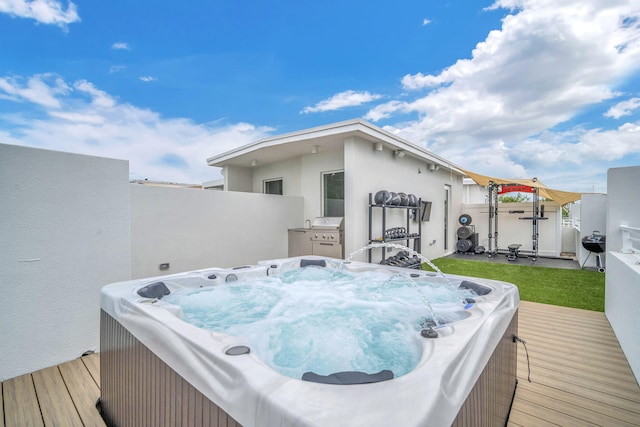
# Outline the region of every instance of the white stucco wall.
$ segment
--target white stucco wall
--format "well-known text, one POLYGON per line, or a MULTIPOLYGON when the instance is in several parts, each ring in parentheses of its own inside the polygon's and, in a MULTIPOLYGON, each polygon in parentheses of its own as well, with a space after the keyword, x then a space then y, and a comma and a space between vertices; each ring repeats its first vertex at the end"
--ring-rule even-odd
MULTIPOLYGON (((422 254, 429 258, 436 258, 455 250, 455 222, 459 214, 462 197, 462 179, 447 170, 430 171, 426 163, 408 156, 395 158, 392 151, 385 148, 381 151, 376 151, 372 142, 357 139, 350 139, 345 142, 345 203, 346 255, 368 244, 368 194, 383 190, 398 192, 412 193, 423 200, 432 202, 431 216, 429 222, 422 222, 422 254), (449 250, 444 249, 444 184, 452 185, 449 236, 449 250)), ((388 210, 387 228, 406 226, 405 210, 388 210)), ((382 234, 380 208, 373 211, 373 234, 374 239, 382 234)), ((372 262, 379 262, 381 257, 380 250, 375 250, 372 262)), ((411 222, 412 232, 417 230, 417 223, 411 222)), ((366 254, 355 258, 366 262, 366 254)))
MULTIPOLYGON (((640 165, 635 167, 615 168, 609 169, 607 186, 608 198, 606 218, 607 218, 607 249, 618 250, 622 245, 622 235, 618 229, 619 225, 624 223, 630 226, 636 227, 640 227, 640 198, 638 195, 638 183, 640 183, 640 165)), ((585 221, 583 217, 581 221, 585 221)))
MULTIPOLYGON (((591 235, 594 231, 598 231, 602 234, 606 234, 607 222, 607 195, 603 194, 583 194, 581 199, 580 208, 580 233, 578 241, 576 255, 581 266, 593 268, 597 266, 597 258, 594 253, 589 256, 589 252, 582 245, 582 238, 591 235)), ((606 266, 606 254, 601 254, 602 261, 606 266)), ((607 235, 607 244, 609 243, 607 235)))
POLYGON ((624 254, 619 253, 622 246, 621 237, 619 226, 624 223, 634 227, 640 227, 640 201, 637 190, 637 185, 640 180, 640 166, 623 168, 616 168, 608 170, 607 197, 607 225, 606 229, 607 259, 605 305, 605 313, 614 331, 634 373, 636 380, 640 382, 640 314, 636 303, 640 298, 640 257, 636 255, 624 254))
POLYGON ((296 227, 301 227, 305 225, 304 221, 323 216, 322 197, 322 173, 327 172, 344 170, 344 157, 341 149, 331 151, 305 155, 294 158, 255 167, 250 169, 252 176, 252 192, 257 193, 263 193, 264 180, 283 179, 283 196, 304 196, 303 215, 296 227))
POLYGON ((253 187, 252 183, 253 171, 251 167, 228 166, 223 169, 224 179, 224 189, 228 191, 245 192, 253 192, 253 187))
POLYGON ((269 180, 282 179, 283 183, 283 195, 288 196, 300 196, 302 192, 301 187, 301 174, 302 162, 300 157, 287 160, 253 168, 252 184, 254 193, 263 193, 264 189, 264 181, 269 180))
POLYGON ((0 381, 79 357, 85 350, 99 350, 99 293, 102 285, 130 278, 130 238, 128 162, 123 161, 0 144, 0 204, 2 211, 0 218, 0 284, 3 291, 0 306, 0 381))
POLYGON ((303 222, 303 198, 298 197, 222 191, 212 191, 131 185, 131 226, 132 278, 147 277, 174 273, 209 267, 230 267, 252 264, 260 260, 286 257, 288 253, 288 238, 287 229, 300 226, 303 222), (170 268, 161 272, 159 268, 160 263, 170 263, 170 268))
MULTIPOLYGON (((521 220, 520 217, 529 217, 533 215, 533 203, 498 203, 498 249, 506 251, 510 244, 521 244, 520 251, 533 251, 533 225, 531 220, 521 220), (524 211, 524 213, 508 213, 511 211, 524 211)), ((552 202, 540 202, 544 207, 544 213, 547 220, 538 220, 538 256, 559 256, 562 246, 561 211, 558 205, 552 202)), ((479 236, 479 244, 488 250, 489 236, 488 216, 489 208, 488 204, 463 205, 462 212, 472 216, 472 222, 479 236)))
MULTIPOLYGON (((301 195, 304 196, 304 219, 310 219, 323 216, 323 208, 322 203, 323 193, 322 174, 326 172, 341 171, 345 169, 344 156, 343 150, 328 152, 322 152, 315 154, 302 156, 301 173, 301 195)), ((349 197, 345 189, 345 199, 349 197)), ((347 171, 345 170, 345 181, 346 179, 347 171)))
POLYGON ((562 241, 561 252, 577 254, 578 248, 580 246, 578 241, 579 239, 579 231, 574 227, 562 227, 562 241))
POLYGON ((463 203, 468 205, 473 204, 482 204, 487 203, 488 199, 488 188, 477 184, 470 178, 464 178, 463 183, 463 203))

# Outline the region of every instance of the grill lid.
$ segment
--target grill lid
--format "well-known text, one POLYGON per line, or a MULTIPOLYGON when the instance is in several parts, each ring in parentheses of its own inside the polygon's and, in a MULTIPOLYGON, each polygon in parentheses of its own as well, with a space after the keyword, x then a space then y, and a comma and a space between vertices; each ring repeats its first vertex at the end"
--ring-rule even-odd
POLYGON ((322 230, 343 230, 343 217, 316 217, 313 221, 311 225, 311 229, 322 230))
POLYGON ((582 238, 582 244, 585 249, 591 252, 601 253, 606 250, 606 235, 601 235, 598 231, 594 231, 591 235, 586 236, 582 238))

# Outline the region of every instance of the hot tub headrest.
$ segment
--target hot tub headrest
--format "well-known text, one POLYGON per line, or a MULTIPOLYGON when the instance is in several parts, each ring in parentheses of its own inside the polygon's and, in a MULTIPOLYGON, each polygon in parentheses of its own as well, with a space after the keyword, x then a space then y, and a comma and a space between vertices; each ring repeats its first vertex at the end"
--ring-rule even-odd
POLYGON ((477 283, 465 280, 460 283, 459 288, 464 289, 468 289, 473 291, 478 295, 480 296, 488 294, 491 292, 491 288, 481 285, 477 283))
POLYGON ((301 259, 300 263, 300 267, 314 266, 325 267, 326 267, 326 262, 327 261, 323 260, 302 259, 301 259))
POLYGON ((364 372, 350 371, 338 372, 325 376, 309 372, 304 373, 302 377, 303 381, 315 382, 327 384, 342 385, 364 384, 384 381, 393 379, 394 375, 392 371, 388 370, 383 370, 374 374, 369 374, 364 372))
POLYGON ((141 288, 137 291, 138 295, 147 298, 151 298, 160 299, 164 296, 170 294, 170 291, 166 285, 162 282, 156 282, 147 285, 141 288))

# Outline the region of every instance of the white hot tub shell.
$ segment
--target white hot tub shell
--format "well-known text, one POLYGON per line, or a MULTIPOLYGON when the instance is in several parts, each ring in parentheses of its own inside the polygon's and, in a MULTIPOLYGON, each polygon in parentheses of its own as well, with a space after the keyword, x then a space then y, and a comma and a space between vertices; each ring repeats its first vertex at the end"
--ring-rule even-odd
POLYGON ((115 425, 158 426, 165 425, 321 426, 348 425, 353 426, 502 425, 506 423, 516 385, 517 346, 512 339, 517 333, 518 290, 514 285, 502 282, 448 275, 450 280, 472 282, 489 292, 476 298, 467 318, 442 326, 438 339, 424 339, 422 357, 415 369, 405 375, 387 381, 364 384, 336 385, 304 381, 279 374, 270 368, 254 352, 232 357, 224 353, 231 347, 252 345, 237 337, 196 327, 182 320, 176 307, 152 296, 143 297, 137 292, 161 281, 169 292, 180 289, 225 285, 231 276, 239 281, 299 267, 302 260, 341 266, 351 272, 378 269, 394 274, 429 275, 433 273, 318 257, 299 257, 260 262, 256 265, 238 269, 208 269, 188 273, 111 284, 103 287, 101 299, 101 407, 106 422, 115 425))

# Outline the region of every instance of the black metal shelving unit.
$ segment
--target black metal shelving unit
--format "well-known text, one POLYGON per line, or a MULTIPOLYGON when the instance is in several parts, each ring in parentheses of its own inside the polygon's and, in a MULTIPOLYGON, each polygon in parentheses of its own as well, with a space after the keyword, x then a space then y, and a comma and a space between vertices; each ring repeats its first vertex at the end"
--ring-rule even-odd
MULTIPOLYGON (((418 199, 418 207, 412 206, 404 206, 381 204, 375 204, 373 200, 373 195, 369 192, 369 221, 368 225, 369 229, 369 244, 373 243, 394 242, 405 242, 404 246, 411 248, 411 243, 413 240, 413 247, 414 251, 421 253, 422 224, 419 217, 419 206, 421 206, 421 199, 418 199), (417 227, 417 236, 397 238, 385 238, 387 229, 387 209, 394 211, 405 211, 406 225, 406 231, 407 235, 411 234, 411 219, 416 217, 417 227), (381 209, 382 217, 381 231, 382 231, 381 237, 374 239, 373 232, 373 209, 381 209)), ((372 263, 372 254, 374 247, 368 251, 368 262, 372 263)), ((385 260, 385 246, 381 250, 381 260, 385 260)))

